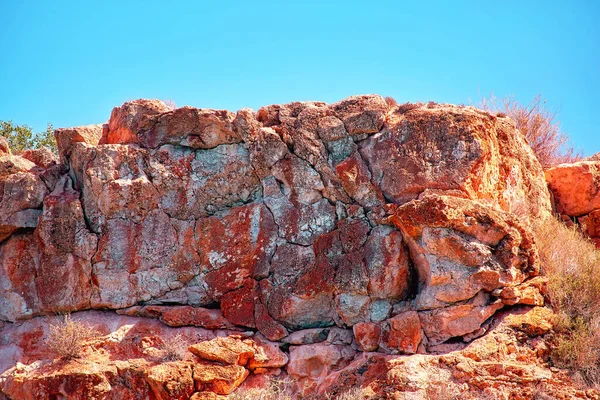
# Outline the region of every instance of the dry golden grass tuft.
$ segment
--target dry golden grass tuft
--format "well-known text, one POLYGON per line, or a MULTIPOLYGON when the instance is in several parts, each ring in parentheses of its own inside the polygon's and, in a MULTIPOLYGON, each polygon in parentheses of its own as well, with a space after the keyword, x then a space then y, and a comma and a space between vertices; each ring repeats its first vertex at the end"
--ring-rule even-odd
POLYGON ((558 334, 552 354, 552 360, 556 366, 569 368, 587 384, 591 386, 600 386, 600 251, 575 228, 570 228, 553 218, 535 223, 534 229, 544 270, 549 278, 549 297, 556 314, 555 329, 558 334))
POLYGON ((507 116, 513 119, 517 127, 526 138, 543 167, 547 168, 562 163, 577 161, 581 156, 570 144, 570 138, 561 128, 559 123, 556 119, 556 111, 546 108, 546 101, 538 94, 530 103, 525 105, 510 97, 498 100, 493 94, 488 98, 483 98, 477 106, 483 109, 495 113, 499 117, 507 116))
POLYGON ((192 353, 188 352, 189 343, 188 339, 184 335, 178 334, 173 336, 169 336, 162 338, 162 343, 160 347, 162 361, 177 361, 184 360, 192 358, 192 353))
POLYGON ((271 379, 268 386, 264 388, 239 389, 228 398, 231 400, 293 400, 297 398, 294 394, 292 388, 292 381, 288 379, 271 379))
POLYGON ((46 345, 51 352, 62 359, 71 359, 80 357, 84 347, 85 343, 98 337, 99 333, 88 325, 79 321, 72 320, 70 314, 66 314, 57 322, 50 324, 49 329, 49 334, 46 340, 46 345))
POLYGON ((388 106, 392 107, 392 108, 397 106, 398 104, 396 100, 392 97, 391 96, 387 96, 386 98, 385 96, 385 101, 388 105, 388 106))
POLYGON ((360 388, 353 388, 340 394, 336 395, 326 393, 325 395, 304 394, 295 393, 293 389, 293 382, 289 378, 281 379, 276 379, 271 380, 266 388, 239 389, 234 393, 229 396, 229 400, 318 400, 359 400, 366 399, 360 388))

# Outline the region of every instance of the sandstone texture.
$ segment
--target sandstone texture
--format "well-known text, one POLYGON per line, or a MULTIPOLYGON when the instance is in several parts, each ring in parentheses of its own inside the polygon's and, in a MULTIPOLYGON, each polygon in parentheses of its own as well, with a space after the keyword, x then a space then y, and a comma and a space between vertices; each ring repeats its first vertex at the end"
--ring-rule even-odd
POLYGON ((549 188, 553 196, 556 212, 561 214, 562 218, 569 223, 573 222, 578 225, 583 233, 594 241, 600 249, 600 164, 598 154, 587 159, 570 164, 563 164, 547 169, 545 173, 549 188))
MULTIPOLYGON (((336 386, 334 380, 359 368, 374 380, 357 382, 364 386, 409 367, 409 363, 424 363, 471 385, 475 383, 457 376, 462 355, 442 361, 431 354, 453 346, 460 350, 489 331, 504 308, 544 306, 545 283, 529 221, 550 216, 553 209, 542 168, 513 122, 470 107, 430 104, 393 105, 377 95, 361 95, 334 103, 298 102, 235 112, 187 107, 172 109, 157 100, 134 100, 114 109, 107 124, 56 130, 60 159, 43 153, 15 155, 0 142, 0 354, 0 393, 11 398, 219 398, 266 376, 288 376, 317 392, 336 386), (58 364, 41 348, 52 314, 70 312, 104 332, 97 345, 90 341, 83 365, 58 364), (167 362, 158 358, 161 340, 183 331, 190 346, 181 359, 167 362)), ((560 172, 545 171, 561 211, 594 220, 593 161, 580 166, 587 204, 558 193, 551 180, 560 172)), ((410 391, 391 378, 397 392, 410 391)), ((530 359, 543 364, 541 352, 530 359)))

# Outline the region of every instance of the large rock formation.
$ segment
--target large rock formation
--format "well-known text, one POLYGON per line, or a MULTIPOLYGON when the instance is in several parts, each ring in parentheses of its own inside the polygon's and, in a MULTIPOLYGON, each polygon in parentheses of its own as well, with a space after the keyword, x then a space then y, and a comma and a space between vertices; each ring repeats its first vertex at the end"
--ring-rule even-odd
MULTIPOLYGON (((136 100, 114 109, 108 124, 56 130, 61 161, 12 155, 7 148, 0 155, 0 318, 10 330, 37 316, 92 309, 109 310, 132 317, 155 318, 172 327, 190 326, 206 330, 246 331, 289 348, 289 361, 247 368, 233 362, 226 372, 181 365, 186 397, 196 390, 227 394, 248 377, 248 370, 285 367, 286 374, 299 379, 318 381, 350 364, 360 353, 407 354, 435 352, 449 343, 469 342, 487 332, 491 318, 503 307, 519 304, 542 306, 545 285, 528 221, 551 215, 550 199, 540 164, 512 121, 469 107, 411 104, 391 105, 378 95, 354 96, 336 103, 300 102, 233 112, 185 107, 173 110, 158 101, 136 100), (203 374, 228 374, 227 383, 214 383, 216 378, 202 378, 203 374)), ((0 381, 0 390, 15 398, 27 391, 25 383, 14 385, 25 373, 12 369, 0 381)), ((107 365, 100 386, 114 385, 113 375, 131 374, 128 369, 107 365)), ((191 351, 202 359, 202 345, 191 351)))

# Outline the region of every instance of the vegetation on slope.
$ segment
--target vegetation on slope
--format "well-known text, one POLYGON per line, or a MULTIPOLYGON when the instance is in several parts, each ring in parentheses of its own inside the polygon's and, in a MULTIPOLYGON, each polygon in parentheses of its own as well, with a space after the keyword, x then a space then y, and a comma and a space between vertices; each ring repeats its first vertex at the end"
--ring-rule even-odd
POLYGON ((553 307, 557 315, 555 325, 557 336, 552 355, 552 359, 556 366, 568 368, 590 385, 600 385, 600 251, 574 227, 570 228, 553 218, 535 224, 534 228, 544 271, 549 278, 549 296, 553 307))
POLYGON ((538 94, 529 104, 525 105, 511 97, 507 97, 503 99, 498 99, 492 94, 489 99, 483 98, 478 106, 485 110, 508 116, 514 120, 517 127, 526 138, 540 162, 545 169, 558 164, 578 161, 581 156, 570 144, 570 137, 562 129, 556 118, 556 111, 548 108, 544 99, 538 94))

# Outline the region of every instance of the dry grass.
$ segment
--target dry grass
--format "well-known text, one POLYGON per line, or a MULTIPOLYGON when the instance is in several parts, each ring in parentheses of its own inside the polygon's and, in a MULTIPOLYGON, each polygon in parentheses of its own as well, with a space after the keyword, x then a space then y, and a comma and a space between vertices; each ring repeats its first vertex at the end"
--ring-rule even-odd
POLYGON ((72 320, 70 314, 66 314, 58 322, 50 324, 49 328, 50 332, 46 340, 46 345, 51 352, 62 359, 71 359, 80 357, 84 346, 87 341, 97 338, 99 334, 96 330, 81 322, 72 320))
POLYGON ((500 117, 508 116, 514 120, 517 128, 523 133, 544 168, 567 162, 573 162, 581 158, 581 154, 575 151, 570 144, 570 138, 561 128, 559 123, 556 119, 556 111, 547 108, 545 100, 539 94, 527 105, 522 104, 510 96, 499 100, 492 95, 480 101, 479 107, 487 111, 494 112, 500 117))
POLYGON ((171 100, 172 99, 168 99, 166 100, 162 100, 165 105, 171 110, 175 110, 177 107, 175 101, 171 100))
POLYGON ((294 392, 292 379, 287 378, 285 379, 272 379, 266 388, 239 389, 234 393, 229 396, 229 400, 318 400, 361 400, 366 398, 362 393, 361 388, 354 388, 342 393, 338 395, 326 394, 322 395, 304 394, 299 394, 294 392))
POLYGON ((397 106, 398 104, 396 100, 392 97, 391 96, 387 96, 386 98, 385 96, 385 100, 388 105, 388 106, 392 107, 392 108, 397 106))
POLYGON ((293 400, 297 398, 293 393, 291 380, 287 379, 273 379, 269 381, 269 385, 265 388, 240 389, 229 396, 229 400, 293 400))
POLYGON ((366 398, 363 394, 362 390, 359 388, 354 388, 344 392, 336 397, 331 397, 332 400, 361 400, 366 398))
POLYGON ((554 218, 536 224, 535 232, 543 267, 549 278, 549 296, 553 307, 557 315, 555 326, 558 336, 552 354, 552 359, 556 366, 569 368, 577 374, 590 386, 600 385, 600 251, 575 228, 569 228, 554 218))

